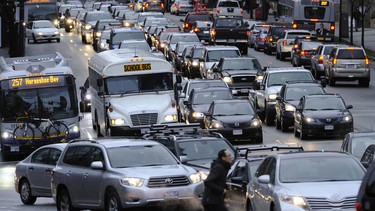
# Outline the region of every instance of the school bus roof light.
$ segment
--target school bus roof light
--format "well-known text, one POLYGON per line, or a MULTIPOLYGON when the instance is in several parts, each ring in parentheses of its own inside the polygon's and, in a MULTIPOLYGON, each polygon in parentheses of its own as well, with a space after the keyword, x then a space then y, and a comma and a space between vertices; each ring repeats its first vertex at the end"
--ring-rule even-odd
POLYGON ((354 48, 353 47, 349 47, 349 48, 346 49, 348 50, 354 50, 354 48))
POLYGON ((319 21, 317 20, 319 19, 310 19, 310 21, 315 22, 319 21))

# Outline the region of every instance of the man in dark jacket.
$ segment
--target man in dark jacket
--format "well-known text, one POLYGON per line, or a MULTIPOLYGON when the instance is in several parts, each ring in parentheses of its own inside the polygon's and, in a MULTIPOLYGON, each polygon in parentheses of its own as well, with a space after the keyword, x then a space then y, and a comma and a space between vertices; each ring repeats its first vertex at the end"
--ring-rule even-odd
POLYGON ((227 208, 225 206, 224 199, 226 191, 226 180, 227 174, 231 166, 232 160, 231 153, 227 150, 224 149, 218 152, 218 158, 216 159, 211 167, 210 172, 207 178, 204 182, 205 187, 202 202, 205 211, 227 211, 227 208))

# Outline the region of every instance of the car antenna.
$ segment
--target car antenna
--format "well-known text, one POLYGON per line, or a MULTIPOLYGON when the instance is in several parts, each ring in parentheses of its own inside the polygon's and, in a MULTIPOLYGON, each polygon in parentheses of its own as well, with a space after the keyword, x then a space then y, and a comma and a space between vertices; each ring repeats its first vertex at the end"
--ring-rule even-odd
POLYGON ((135 45, 133 45, 135 53, 134 58, 137 58, 138 57, 137 54, 135 45))

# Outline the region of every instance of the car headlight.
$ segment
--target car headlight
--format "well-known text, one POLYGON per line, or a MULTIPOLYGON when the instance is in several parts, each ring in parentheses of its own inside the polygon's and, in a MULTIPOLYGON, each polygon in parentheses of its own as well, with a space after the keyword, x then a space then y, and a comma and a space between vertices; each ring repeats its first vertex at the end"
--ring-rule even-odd
POLYGON ((221 122, 215 121, 211 123, 211 128, 216 128, 214 129, 223 128, 223 126, 221 122))
POLYGON ((195 61, 193 61, 192 64, 192 66, 198 66, 199 64, 199 62, 195 61))
POLYGON ((2 137, 3 139, 7 139, 12 137, 12 133, 6 131, 2 133, 2 137))
POLYGON ((193 112, 192 115, 192 117, 197 118, 203 118, 204 116, 204 114, 200 112, 193 112))
POLYGON ((173 114, 174 115, 167 115, 164 117, 164 121, 170 122, 173 121, 177 121, 177 115, 173 114))
POLYGON ((101 48, 108 48, 108 44, 103 42, 101 42, 100 45, 101 48))
POLYGON ((53 19, 53 23, 56 27, 59 23, 59 22, 56 18, 54 21, 53 19))
POLYGON ((125 22, 124 25, 125 27, 129 27, 130 25, 130 23, 129 22, 125 22))
POLYGON ((231 77, 226 76, 226 77, 223 78, 223 81, 230 84, 231 83, 233 82, 231 77))
POLYGON ((352 116, 351 115, 347 115, 343 117, 343 119, 345 122, 349 122, 352 121, 352 116))
POLYGON ((281 196, 280 199, 281 201, 292 204, 292 205, 297 206, 305 210, 310 210, 309 206, 308 206, 306 201, 304 197, 298 196, 281 196))
POLYGON ((101 32, 96 32, 96 37, 99 37, 103 34, 101 32))
POLYGON ((160 46, 161 48, 165 48, 165 43, 161 43, 160 46))
POLYGON ((314 119, 310 117, 305 117, 305 121, 308 123, 310 123, 314 122, 314 119))
POLYGON ((255 120, 252 120, 251 125, 251 127, 260 127, 262 124, 261 120, 257 119, 253 119, 255 120))
POLYGON ((295 107, 293 105, 287 104, 285 106, 285 110, 287 111, 294 112, 295 111, 295 107))
POLYGON ((91 100, 91 95, 90 94, 86 94, 85 97, 86 100, 91 100))
POLYGON ((76 125, 74 125, 69 128, 69 133, 78 133, 80 131, 80 127, 76 125))
POLYGON ((256 77, 256 80, 259 81, 263 80, 263 76, 261 75, 260 75, 256 77))
POLYGON ((67 19, 67 23, 70 24, 74 21, 71 19, 67 19))
POLYGON ((209 172, 207 171, 200 171, 199 173, 202 180, 205 180, 208 176, 209 172))
POLYGON ((93 27, 91 25, 87 24, 86 26, 85 24, 85 29, 88 30, 89 30, 93 27))
POLYGON ((59 31, 55 31, 54 34, 57 34, 55 35, 59 34, 59 31))
POLYGON ((124 125, 125 124, 125 120, 121 119, 111 119, 111 125, 119 126, 120 125, 124 125))
POLYGON ((144 180, 143 178, 139 178, 127 177, 128 178, 124 178, 120 180, 121 184, 125 186, 140 187, 143 185, 144 180))
POLYGON ((193 174, 189 176, 189 177, 192 182, 193 183, 197 183, 201 181, 202 181, 201 175, 198 171, 198 173, 193 174))
POLYGON ((276 100, 277 96, 276 94, 269 94, 268 97, 269 100, 276 100))
POLYGON ((36 34, 40 35, 43 35, 43 32, 39 32, 36 34))

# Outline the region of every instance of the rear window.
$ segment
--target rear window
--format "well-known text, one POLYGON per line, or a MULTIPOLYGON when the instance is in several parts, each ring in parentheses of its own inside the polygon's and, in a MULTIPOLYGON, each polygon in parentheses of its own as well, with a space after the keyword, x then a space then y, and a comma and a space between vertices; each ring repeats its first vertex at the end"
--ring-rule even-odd
POLYGON ((299 36, 308 36, 312 35, 309 33, 294 32, 292 33, 288 33, 286 40, 287 39, 294 39, 299 36))
POLYGON ((303 42, 302 45, 302 50, 316 50, 319 46, 320 44, 321 46, 321 43, 309 42, 303 42))
POLYGON ((196 14, 192 15, 189 15, 187 18, 187 22, 203 21, 210 21, 212 22, 213 20, 212 16, 208 14, 196 14))
POLYGON ((217 6, 222 7, 239 7, 239 6, 238 2, 224 1, 223 2, 219 2, 219 5, 217 6))
POLYGON ((325 13, 325 8, 321 7, 305 7, 304 10, 304 14, 306 19, 324 19, 325 13))
POLYGON ((242 19, 230 19, 226 18, 228 19, 218 19, 216 22, 216 26, 219 27, 231 27, 229 28, 241 26, 243 25, 242 19))
POLYGON ((330 55, 331 52, 334 47, 335 46, 326 46, 324 49, 323 55, 330 55))
POLYGON ((365 57, 364 51, 361 49, 350 50, 348 49, 340 49, 337 56, 338 59, 364 59, 365 57))
POLYGON ((279 27, 280 28, 275 28, 274 33, 274 35, 272 36, 276 36, 280 37, 283 32, 289 28, 285 28, 279 27))

